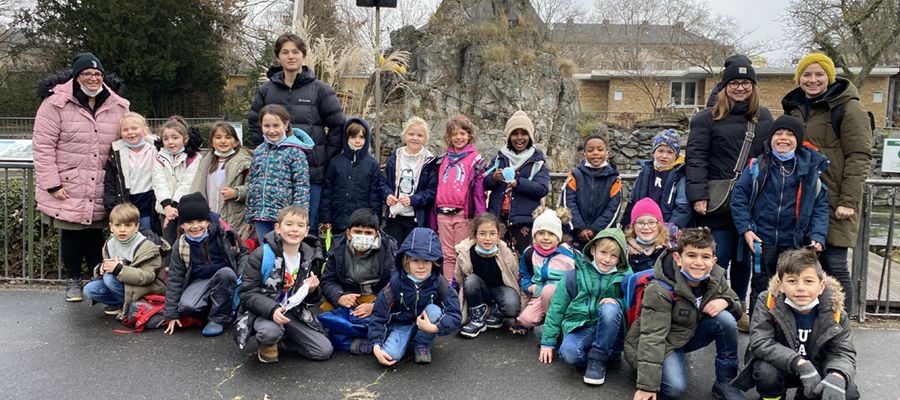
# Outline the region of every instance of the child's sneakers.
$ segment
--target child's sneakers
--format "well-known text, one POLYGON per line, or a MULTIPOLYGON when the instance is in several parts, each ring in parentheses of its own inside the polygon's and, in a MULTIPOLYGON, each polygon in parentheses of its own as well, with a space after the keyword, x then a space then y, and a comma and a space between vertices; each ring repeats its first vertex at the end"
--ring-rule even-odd
POLYGON ((352 354, 357 355, 372 354, 372 347, 369 340, 366 338, 356 338, 351 341, 349 352, 352 354))
POLYGON ((104 307, 104 313, 107 315, 116 315, 120 314, 122 310, 122 306, 114 306, 108 305, 104 307))
MULTIPOLYGON (((583 380, 584 383, 591 385, 601 385, 605 383, 606 368, 605 361, 595 356, 589 354, 587 360, 587 364, 583 380)), ((591 350, 593 353, 595 350, 591 350)))
POLYGON ((81 281, 78 279, 68 279, 67 281, 65 293, 66 301, 69 302, 78 302, 83 301, 83 295, 81 281))
POLYGON ((495 304, 491 309, 490 313, 484 318, 484 322, 487 328, 496 329, 502 327, 504 322, 505 316, 500 310, 498 305, 495 304))
POLYGON ((467 338, 474 338, 487 329, 485 322, 485 318, 487 310, 487 304, 482 304, 476 307, 469 307, 468 313, 469 321, 460 331, 460 335, 467 338))
POLYGON ((224 331, 224 325, 211 321, 203 328, 202 333, 203 336, 211 337, 221 335, 224 331))
POLYGON ((260 345, 258 349, 258 358, 261 363, 267 364, 278 363, 278 346, 276 342, 276 344, 266 345, 260 345))
POLYGON ((737 321, 737 331, 744 333, 749 333, 750 329, 750 317, 746 303, 743 303, 744 309, 741 319, 737 321))
POLYGON ((414 362, 417 364, 429 364, 432 362, 432 358, 430 350, 427 346, 422 346, 420 345, 415 347, 414 352, 414 362))

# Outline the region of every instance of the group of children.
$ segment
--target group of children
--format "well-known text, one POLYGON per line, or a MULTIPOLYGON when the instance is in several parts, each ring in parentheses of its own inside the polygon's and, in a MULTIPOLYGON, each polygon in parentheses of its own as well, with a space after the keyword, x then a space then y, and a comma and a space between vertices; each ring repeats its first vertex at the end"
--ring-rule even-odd
POLYGON ((372 354, 383 365, 393 365, 410 351, 417 363, 430 363, 433 338, 458 331, 466 339, 507 324, 512 334, 524 334, 543 324, 538 360, 549 364, 556 354, 567 363, 585 368, 584 383, 604 384, 607 363, 623 355, 637 371, 637 399, 682 396, 688 388, 684 354, 716 342, 716 380, 711 391, 719 398, 744 398, 740 391, 756 386, 763 398, 782 398, 787 387, 801 386, 805 398, 855 398, 855 359, 848 316, 842 313, 840 287, 824 276, 812 249, 820 250, 827 233, 827 202, 819 177, 829 161, 803 144, 803 124, 792 117, 780 117, 771 127, 768 153, 750 163, 737 183, 732 208, 736 225, 760 266, 753 281, 753 318, 747 365, 739 377, 736 322, 744 311, 714 255, 715 243, 708 228, 691 228, 691 214, 684 192, 680 138, 672 129, 658 133, 625 209, 626 231, 617 228, 623 193, 618 171, 609 160, 609 140, 601 135, 590 135, 583 142, 584 160, 568 175, 557 211, 535 204, 550 190, 547 169, 533 142, 534 126, 524 113, 517 112, 507 125, 507 145, 493 162, 486 162, 474 147, 475 127, 464 115, 449 119, 444 139, 448 153, 437 158, 425 148, 430 132, 426 122, 414 117, 403 126, 403 146, 392 153, 384 171, 368 152, 370 133, 366 121, 351 117, 344 126, 345 150, 327 166, 319 217, 319 232, 331 234, 330 247, 309 232, 309 175, 305 153, 313 144, 306 133, 290 127, 290 116, 282 106, 268 105, 259 112, 264 142, 250 155, 228 123, 214 124, 210 139, 211 152, 201 157, 185 122, 173 119, 160 129, 161 149, 150 145, 147 124, 139 114, 125 114, 107 171, 106 197, 112 235, 104 247, 104 262, 95 269, 96 279, 85 288, 86 296, 107 305, 107 313, 128 316, 130 304, 147 294, 165 294, 166 333, 204 319, 203 335, 218 336, 234 320, 236 341, 242 347, 255 336, 261 363, 277 362, 280 348, 316 360, 328 359, 335 348, 355 354, 372 354), (254 235, 260 245, 250 253, 244 243, 254 235), (763 210, 778 209, 774 222, 763 210), (633 285, 639 275, 644 286, 633 285), (491 191, 489 208, 485 188, 491 191))

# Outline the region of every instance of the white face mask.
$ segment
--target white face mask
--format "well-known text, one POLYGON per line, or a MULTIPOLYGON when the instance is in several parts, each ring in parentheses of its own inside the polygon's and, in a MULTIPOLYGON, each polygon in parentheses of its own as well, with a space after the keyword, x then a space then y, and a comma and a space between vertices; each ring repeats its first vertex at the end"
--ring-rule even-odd
POLYGON ((356 251, 363 252, 370 250, 380 248, 380 240, 373 235, 353 234, 351 240, 351 244, 356 251))
POLYGON ((819 303, 819 299, 816 298, 811 302, 805 306, 800 306, 795 303, 789 298, 786 295, 785 299, 785 303, 793 309, 799 312, 804 312, 809 311, 816 307, 819 303))
POLYGON ((221 158, 225 158, 229 157, 235 153, 236 151, 235 149, 231 149, 230 151, 224 153, 217 150, 214 150, 214 154, 218 157, 221 158))
POLYGON ((609 270, 604 272, 599 265, 595 259, 593 262, 592 260, 592 264, 597 271, 602 275, 612 274, 613 273, 617 272, 617 268, 615 267, 610 268, 609 270))
POLYGON ((95 97, 104 90, 103 86, 101 85, 98 90, 94 91, 89 90, 84 86, 79 83, 79 85, 83 93, 90 97, 95 97))

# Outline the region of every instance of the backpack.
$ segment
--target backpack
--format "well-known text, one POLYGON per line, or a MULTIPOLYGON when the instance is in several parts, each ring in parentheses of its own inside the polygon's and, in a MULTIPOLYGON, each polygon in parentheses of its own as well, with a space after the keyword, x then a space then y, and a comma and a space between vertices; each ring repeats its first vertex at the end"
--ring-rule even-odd
POLYGON ((669 283, 655 278, 653 274, 654 270, 650 269, 627 276, 621 283, 624 295, 624 299, 626 319, 626 328, 630 329, 634 322, 640 317, 641 307, 644 292, 647 286, 654 282, 656 282, 670 293, 670 299, 673 304, 679 299, 673 288, 669 283))
MULTIPOLYGON (((163 315, 165 307, 165 295, 148 294, 131 303, 128 312, 120 322, 125 326, 134 329, 114 329, 113 332, 123 334, 137 333, 141 332, 145 329, 156 329, 164 325, 166 321, 163 315)), ((198 326, 202 326, 202 321, 192 317, 179 317, 182 327, 198 326)))
MULTIPOLYGON (((846 106, 848 102, 844 102, 831 109, 830 115, 831 117, 831 124, 834 132, 839 141, 841 138, 841 129, 846 106)), ((867 110, 866 112, 869 120, 870 134, 874 132, 876 127, 874 115, 872 112, 867 110)), ((859 101, 859 98, 852 98, 856 100, 859 101)))
MULTIPOLYGON (((275 256, 274 252, 269 244, 266 243, 262 245, 263 251, 263 259, 260 267, 261 273, 261 282, 265 282, 274 269, 275 256)), ((243 271, 237 278, 233 296, 233 311, 236 313, 240 305, 239 290, 243 280, 243 271)))

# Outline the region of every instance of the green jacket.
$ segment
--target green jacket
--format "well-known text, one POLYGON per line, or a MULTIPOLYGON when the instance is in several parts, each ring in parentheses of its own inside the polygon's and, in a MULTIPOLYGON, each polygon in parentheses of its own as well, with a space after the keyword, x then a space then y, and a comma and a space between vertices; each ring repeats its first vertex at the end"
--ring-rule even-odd
MULTIPOLYGON (((237 193, 237 198, 219 203, 219 214, 229 225, 230 229, 238 234, 241 240, 247 239, 252 235, 250 224, 245 222, 245 202, 247 198, 248 184, 246 180, 254 156, 246 149, 239 148, 237 153, 225 163, 225 179, 222 186, 234 188, 237 193)), ((198 192, 207 198, 207 187, 210 165, 215 157, 214 151, 210 151, 201 158, 190 192, 198 192)))
POLYGON ((850 81, 838 77, 836 83, 830 85, 821 99, 814 102, 808 110, 805 103, 806 95, 799 87, 788 93, 781 102, 785 113, 799 118, 805 122, 806 130, 806 139, 831 161, 829 168, 822 174, 822 179, 828 189, 830 211, 829 230, 827 244, 840 247, 855 247, 859 223, 860 206, 865 182, 871 169, 873 142, 868 115, 860 101, 858 89, 850 81), (831 110, 846 102, 839 139, 831 125, 831 110), (852 218, 838 221, 833 214, 837 206, 849 207, 857 211, 852 218))
MULTIPOLYGON (((168 251, 170 247, 165 241, 161 241, 162 245, 157 245, 149 238, 144 238, 135 251, 133 259, 129 266, 123 266, 117 276, 118 280, 124 285, 124 303, 119 318, 127 316, 130 304, 148 294, 164 295, 166 289, 165 276, 166 272, 162 262, 161 251, 168 251)), ((105 244, 101 253, 104 259, 111 259, 105 244)), ((99 278, 99 263, 94 269, 94 276, 99 278)), ((112 236, 109 240, 115 240, 112 236)))
MULTIPOLYGON (((835 278, 825 276, 826 290, 819 296, 818 313, 809 337, 806 359, 811 362, 820 373, 836 371, 842 374, 849 384, 854 381, 856 369, 856 353, 852 339, 850 317, 844 312, 843 305, 845 296, 840 285, 835 278)), ((802 356, 796 351, 798 344, 796 318, 791 308, 784 302, 785 296, 781 291, 781 282, 775 275, 770 281, 768 290, 758 296, 752 321, 745 365, 750 366, 754 360, 761 359, 767 361, 783 372, 792 372, 793 361, 802 356)), ((737 387, 746 391, 755 386, 757 382, 753 376, 753 368, 744 368, 733 384, 737 387)))
POLYGON ((731 312, 736 320, 741 318, 743 310, 738 298, 727 282, 724 269, 716 265, 711 271, 708 286, 699 308, 695 303, 695 298, 686 278, 682 275, 673 260, 672 254, 677 249, 668 249, 654 264, 654 279, 644 290, 641 306, 641 314, 629 330, 625 339, 625 355, 627 362, 638 371, 636 387, 644 391, 658 392, 660 388, 662 362, 667 355, 687 344, 694 334, 700 318, 702 309, 712 300, 723 299, 729 302, 729 307, 725 311, 731 312), (670 292, 655 280, 665 281, 674 288, 677 299, 673 305, 670 292))
POLYGON ((553 295, 549 309, 546 314, 540 346, 555 348, 560 336, 567 334, 580 327, 597 325, 598 319, 598 309, 600 301, 605 298, 614 298, 624 310, 624 294, 621 288, 621 283, 625 276, 632 273, 628 263, 626 240, 622 231, 616 227, 600 231, 584 248, 584 255, 576 256, 576 269, 567 272, 566 276, 558 285, 553 295), (593 265, 592 249, 596 242, 603 238, 610 238, 616 241, 620 249, 616 272, 610 274, 601 279, 601 275, 593 265), (571 297, 566 286, 573 280, 576 288, 574 297, 571 297))

